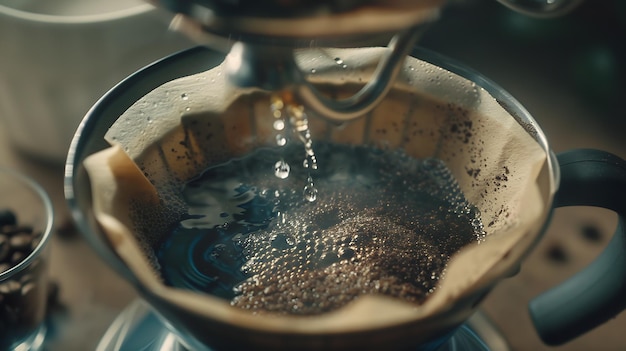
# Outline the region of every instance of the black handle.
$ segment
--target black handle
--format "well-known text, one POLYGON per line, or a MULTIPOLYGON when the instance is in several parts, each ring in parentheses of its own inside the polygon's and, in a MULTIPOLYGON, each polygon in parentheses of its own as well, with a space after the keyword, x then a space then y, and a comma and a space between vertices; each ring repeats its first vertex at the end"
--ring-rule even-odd
POLYGON ((550 345, 560 345, 575 338, 614 317, 626 307, 626 233, 624 223, 624 216, 626 212, 626 161, 614 155, 599 150, 573 150, 557 156, 561 173, 561 182, 554 199, 554 207, 573 206, 595 206, 609 209, 618 213, 619 221, 617 230, 609 244, 597 259, 586 268, 558 286, 549 290, 531 301, 529 305, 530 314, 537 331, 544 342, 550 345))

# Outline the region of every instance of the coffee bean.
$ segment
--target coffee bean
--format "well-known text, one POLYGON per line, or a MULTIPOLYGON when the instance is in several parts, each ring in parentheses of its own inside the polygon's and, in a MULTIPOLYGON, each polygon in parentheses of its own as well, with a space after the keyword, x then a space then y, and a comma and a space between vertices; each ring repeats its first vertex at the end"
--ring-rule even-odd
POLYGON ((19 292, 21 288, 21 284, 18 282, 13 280, 9 280, 9 281, 2 283, 0 283, 0 294, 2 294, 6 297, 10 296, 19 292))
POLYGON ((33 239, 32 235, 31 235, 27 233, 21 233, 13 236, 9 239, 10 241, 11 248, 14 250, 25 250, 30 249, 31 243, 33 239))
MULTIPOLYGON (((14 342, 24 337, 24 333, 37 324, 41 322, 41 313, 38 299, 40 295, 37 277, 41 272, 42 260, 36 257, 30 264, 27 270, 23 271, 16 280, 0 282, 0 350, 5 350, 14 342)), ((17 223, 15 216, 11 211, 0 210, 0 274, 9 270, 30 255, 40 242, 41 238, 41 232, 35 232, 32 226, 17 223)))
POLYGON ((1 233, 6 235, 10 237, 19 234, 32 234, 34 230, 31 226, 25 226, 9 225, 11 226, 6 226, 1 228, 1 233))
POLYGON ((18 308, 8 303, 1 306, 0 307, 0 319, 4 320, 7 324, 8 325, 14 325, 18 324, 19 320, 19 308, 18 308))
POLYGON ((556 244, 552 244, 552 245, 548 247, 547 253, 547 257, 553 262, 562 264, 568 262, 569 260, 569 256, 566 252, 561 245, 556 244))
POLYGON ((5 301, 4 305, 8 307, 9 306, 13 308, 17 313, 21 308, 19 307, 25 303, 21 293, 22 285, 18 282, 13 280, 0 284, 0 294, 4 295, 4 299, 5 301))
POLYGON ((591 224, 586 224, 581 227, 581 233, 583 237, 587 240, 591 242, 601 242, 603 239, 603 234, 601 230, 595 225, 591 224))
POLYGON ((21 290, 21 294, 24 296, 26 296, 30 294, 35 291, 37 285, 34 283, 33 282, 29 282, 22 286, 21 290))
POLYGON ((9 241, 6 235, 0 234, 0 262, 4 262, 8 257, 11 249, 9 241))
POLYGON ((0 226, 9 225, 14 225, 17 223, 17 219, 15 213, 10 210, 6 209, 2 209, 1 211, 0 209, 0 226))
POLYGON ((12 255, 11 256, 11 261, 10 259, 11 264, 16 265, 18 264, 26 258, 28 256, 22 251, 14 251, 12 255))

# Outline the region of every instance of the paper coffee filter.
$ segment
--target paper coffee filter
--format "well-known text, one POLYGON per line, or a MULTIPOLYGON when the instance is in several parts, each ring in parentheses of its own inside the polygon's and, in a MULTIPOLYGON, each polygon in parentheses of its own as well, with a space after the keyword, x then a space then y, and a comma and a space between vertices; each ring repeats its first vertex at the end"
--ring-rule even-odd
MULTIPOLYGON (((259 147, 276 145, 267 92, 232 88, 227 82, 221 66, 195 75, 180 78, 158 87, 131 106, 110 129, 105 137, 112 147, 89 157, 85 162, 92 186, 95 215, 116 252, 147 289, 163 300, 211 320, 258 329, 311 333, 366 329, 430 318, 453 308, 455 302, 491 286, 513 269, 534 242, 544 222, 553 190, 549 184, 551 178, 546 152, 528 132, 487 92, 466 79, 412 57, 407 59, 401 78, 386 100, 364 118, 338 126, 309 113, 309 124, 313 140, 331 140, 339 143, 375 145, 382 148, 402 148, 416 158, 435 157, 445 161, 458 181, 467 199, 480 209, 487 237, 484 242, 466 247, 453 257, 436 292, 419 307, 377 295, 364 297, 337 311, 312 317, 258 316, 231 306, 226 301, 204 294, 168 287, 161 280, 152 249, 185 212, 180 193, 181 187, 208 167, 245 154, 259 147), (438 104, 425 103, 433 98, 438 104)), ((303 50, 297 58, 304 72, 316 72, 308 78, 331 96, 348 96, 370 77, 382 49, 329 49, 303 50), (335 58, 339 58, 350 67, 337 66, 335 58)))

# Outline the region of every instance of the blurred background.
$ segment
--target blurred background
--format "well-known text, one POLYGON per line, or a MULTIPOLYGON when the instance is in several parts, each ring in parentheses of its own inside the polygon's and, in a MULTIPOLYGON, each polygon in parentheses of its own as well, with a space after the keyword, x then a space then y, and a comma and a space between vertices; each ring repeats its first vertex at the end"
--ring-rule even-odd
POLYGON ((578 123, 593 122, 601 132, 602 137, 590 130, 589 138, 609 138, 619 140, 626 125, 626 111, 622 105, 626 95, 626 3, 617 0, 585 1, 572 12, 562 17, 547 19, 531 18, 509 10, 495 1, 479 0, 451 1, 440 19, 426 33, 420 44, 453 58, 475 69, 495 81, 527 107, 544 128, 552 142, 553 148, 557 151, 573 146, 575 133, 567 129, 578 123), (571 135, 571 143, 562 144, 561 135, 571 135), (552 128, 553 122, 562 128, 552 128))
MULTIPOLYGON (((535 118, 546 134, 553 150, 557 153, 576 148, 595 148, 605 150, 626 158, 626 148, 626 2, 617 0, 585 1, 577 9, 565 16, 552 19, 530 18, 511 11, 494 1, 476 1, 453 1, 443 14, 442 18, 429 29, 420 44, 457 60, 482 73, 497 83, 520 101, 535 118)), ((551 225, 541 241, 524 262, 520 271, 515 277, 502 281, 483 303, 484 312, 495 322, 514 350, 626 350, 626 315, 622 314, 599 328, 567 344, 557 347, 548 347, 539 340, 531 324, 526 305, 534 296, 563 281, 593 260, 605 246, 616 227, 616 215, 610 211, 585 207, 556 209, 551 225)))
MULTIPOLYGON (((538 121, 556 152, 577 148, 596 148, 606 150, 626 159, 626 110, 622 105, 626 100, 626 2, 617 0, 587 1, 569 15, 554 19, 533 19, 515 13, 494 1, 480 0, 450 1, 441 19, 429 29, 420 44, 463 63, 492 79, 519 100, 538 121)), ((73 226, 63 197, 63 162, 46 160, 26 154, 9 142, 4 116, 0 116, 0 159, 0 164, 17 168, 39 181, 49 192, 56 208, 56 233, 53 239, 52 264, 52 278, 58 290, 51 296, 49 350, 92 350, 113 320, 136 296, 132 288, 100 261, 82 239, 73 226)), ((520 273, 499 285, 484 302, 484 311, 495 323, 515 350, 626 350, 626 315, 622 315, 584 336, 563 346, 551 348, 542 344, 530 323, 526 305, 531 298, 562 281, 594 259, 607 243, 616 225, 616 216, 608 211, 582 207, 556 210, 551 226, 540 243, 523 264, 520 273)), ((163 19, 163 30, 167 30, 167 21, 163 19)), ((145 64, 137 62, 135 70, 145 64)), ((59 77, 60 90, 64 80, 59 77)), ((0 53, 5 43, 0 42, 0 53)), ((95 98, 86 105, 95 103, 95 98)))

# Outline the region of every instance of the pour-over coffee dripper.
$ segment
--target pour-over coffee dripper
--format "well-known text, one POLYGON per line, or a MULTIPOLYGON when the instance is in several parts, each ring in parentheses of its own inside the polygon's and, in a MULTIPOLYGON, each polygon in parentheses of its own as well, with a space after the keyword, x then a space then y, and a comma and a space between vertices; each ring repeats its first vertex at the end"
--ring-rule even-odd
MULTIPOLYGON (((143 278, 127 266, 128 262, 120 259, 118 243, 106 235, 94 212, 93 194, 96 179, 84 171, 84 159, 108 147, 103 137, 116 122, 124 125, 134 121, 119 119, 130 106, 153 106, 140 100, 152 91, 166 93, 179 100, 182 92, 194 92, 191 85, 179 85, 180 91, 165 83, 180 77, 186 82, 203 81, 202 76, 191 75, 219 65, 223 56, 207 49, 195 49, 170 57, 143 70, 119 85, 103 98, 90 112, 78 132, 68 159, 67 196, 80 229, 102 257, 138 288, 142 295, 188 345, 199 342, 217 349, 221 346, 227 349, 280 349, 371 349, 416 343, 426 346, 434 340, 438 341, 466 319, 477 307, 479 302, 495 283, 518 266, 521 259, 539 237, 542 224, 548 216, 553 195, 559 181, 558 170, 543 133, 524 109, 510 96, 485 78, 455 63, 428 52, 418 50, 413 54, 437 66, 424 65, 421 61, 411 59, 405 69, 405 73, 420 69, 435 68, 416 87, 427 88, 429 79, 441 74, 447 79, 448 72, 435 67, 442 67, 472 79, 466 84, 448 86, 444 91, 450 99, 463 103, 463 97, 475 96, 458 87, 471 87, 473 82, 486 90, 510 113, 506 120, 521 128, 534 146, 543 153, 546 162, 535 183, 543 193, 541 202, 546 206, 540 212, 534 230, 529 231, 514 248, 504 250, 496 248, 494 255, 497 266, 483 281, 456 298, 443 313, 439 313, 426 321, 394 322, 373 328, 369 327, 359 331, 359 321, 352 323, 350 330, 300 333, 286 325, 276 329, 266 319, 256 326, 230 318, 216 320, 206 314, 221 307, 179 303, 163 297, 161 287, 155 291, 143 278)), ((575 336, 601 322, 599 317, 607 317, 621 308, 618 286, 609 286, 619 280, 612 275, 604 276, 596 272, 608 270, 612 272, 625 266, 614 262, 608 266, 601 261, 576 283, 585 285, 581 289, 568 287, 565 292, 557 291, 557 297, 539 299, 535 303, 536 320, 548 340, 559 342, 575 336), (569 295, 582 292, 593 299, 594 303, 571 310, 572 300, 569 295), (568 316, 560 309, 554 310, 555 301, 566 301, 568 316), (605 300, 611 294, 614 300, 605 300), (600 289, 590 288, 597 284, 600 289), (604 307, 596 305, 606 303, 604 307)), ((622 160, 606 155, 576 153, 562 156, 568 163, 560 165, 564 169, 561 189, 556 198, 558 205, 577 204, 604 205, 623 214, 623 204, 619 196, 624 190, 624 165, 622 160), (600 175, 590 175, 581 183, 581 172, 600 170, 607 173, 600 175), (579 196, 581 190, 589 191, 579 196)), ((604 259, 613 255, 620 259, 620 246, 612 245, 623 238, 623 232, 618 232, 604 259)), ((237 145, 249 143, 253 139, 241 135, 230 141, 237 145)), ((350 57, 363 57, 363 51, 348 52, 341 55, 350 62, 350 57)), ((346 139, 353 134, 345 132, 360 127, 347 125, 340 131, 346 139)), ((185 111, 185 107, 174 104, 165 110, 185 111)), ((142 141, 141 133, 131 133, 130 140, 142 141)), ((436 93, 441 86, 433 79, 430 86, 436 93)), ((481 100, 465 99, 465 104, 481 104, 481 100)), ((137 124, 129 130, 150 132, 137 124)), ((489 133, 477 136, 489 142, 489 133)), ((525 149, 514 149, 516 153, 526 153, 525 149)), ((145 155, 138 153, 140 162, 145 155)), ((462 168, 458 177, 467 171, 462 168)), ((144 161, 152 162, 148 156, 144 161)))
MULTIPOLYGON (((207 132, 197 128, 182 134, 193 137, 181 140, 175 132, 181 121, 171 117, 177 113, 207 111, 216 106, 228 107, 232 100, 214 101, 192 97, 199 90, 221 89, 191 82, 217 78, 217 73, 184 78, 176 86, 162 83, 212 68, 222 61, 223 56, 209 50, 197 49, 177 55, 147 68, 114 89, 96 105, 79 129, 68 159, 67 194, 79 225, 97 250, 127 278, 135 284, 144 297, 185 342, 199 349, 208 345, 216 349, 374 349, 410 346, 432 349, 471 314, 491 287, 517 267, 521 259, 536 240, 550 211, 550 206, 559 180, 556 162, 540 129, 524 109, 502 90, 479 75, 442 58, 420 50, 413 54, 435 64, 434 67, 412 58, 401 69, 401 79, 393 80, 393 89, 414 88, 432 93, 448 102, 468 108, 490 107, 505 125, 522 130, 522 139, 529 141, 525 146, 536 151, 540 158, 523 166, 512 161, 514 173, 528 165, 535 171, 529 181, 532 185, 533 206, 520 214, 533 217, 522 236, 515 237, 513 247, 504 234, 493 238, 503 240, 486 258, 495 264, 481 266, 486 269, 459 293, 432 295, 441 301, 450 298, 426 318, 421 319, 404 306, 375 321, 367 315, 326 325, 292 320, 251 318, 217 304, 203 304, 187 295, 165 289, 151 281, 150 270, 130 265, 132 257, 125 256, 129 237, 110 236, 112 228, 125 221, 124 208, 102 210, 102 194, 97 191, 101 181, 94 172, 87 174, 83 168, 85 159, 108 146, 103 140, 110 127, 118 123, 127 126, 108 140, 125 147, 125 153, 146 173, 157 188, 173 174, 192 176, 211 163, 211 156, 226 159, 237 153, 257 146, 255 142, 268 140, 258 135, 269 122, 261 118, 256 129, 245 128, 251 121, 246 114, 243 119, 232 112, 227 116, 210 116, 230 127, 243 127, 243 131, 232 133, 226 128, 220 130, 226 143, 202 143, 198 137, 207 136, 207 132), (171 123, 156 129, 148 128, 138 106, 148 107, 151 124, 171 123), (469 81, 453 77, 450 84, 436 84, 449 73, 438 66, 466 77, 469 81), (177 161, 166 155, 171 147, 179 148, 185 156, 177 161), (426 74, 421 79, 411 73, 416 67, 426 74), (183 96, 185 101, 195 101, 191 107, 179 104, 183 96), (160 102, 165 103, 154 110, 149 107, 160 102), (473 83, 487 90, 488 94, 482 93, 473 83), (103 220, 102 213, 112 221, 103 220), (197 168, 188 166, 191 161, 197 168)), ((414 138, 422 147, 407 146, 400 132, 392 136, 375 139, 382 145, 411 149, 415 157, 434 155, 444 158, 455 170, 456 177, 472 177, 477 173, 466 168, 474 153, 460 151, 455 143, 441 146, 440 139, 414 138)), ((608 304, 606 311, 600 308, 568 310, 579 315, 555 321, 544 318, 564 315, 547 308, 534 308, 538 324, 547 321, 547 338, 568 339, 581 332, 572 327, 587 329, 599 321, 590 316, 620 309, 621 305, 608 304)), ((364 143, 369 141, 362 130, 396 123, 406 126, 412 115, 403 109, 415 105, 408 100, 391 116, 376 116, 369 119, 365 127, 357 121, 342 125, 336 135, 330 133, 317 139, 331 138, 350 143, 364 143)), ((613 190, 623 193, 623 161, 602 155, 578 153, 568 165, 576 170, 564 172, 564 184, 580 170, 602 168, 614 174, 613 190)), ((593 189, 593 196, 584 195, 583 203, 608 206, 623 214, 623 205, 612 192, 605 197, 594 190, 606 190, 606 187, 591 184, 597 179, 590 178, 589 190, 593 189)), ((304 67, 316 70, 316 76, 330 78, 331 86, 340 87, 348 80, 369 79, 371 72, 364 70, 353 76, 322 70, 329 62, 304 67)), ((326 58, 342 57, 358 68, 372 67, 372 53, 365 50, 348 50, 326 58), (364 56, 371 60, 356 59, 364 56)), ((498 163, 528 152, 527 147, 513 147, 507 138, 503 138, 504 156, 497 157, 488 166, 503 166, 498 163)), ((132 166, 121 173, 110 164, 100 170, 113 173, 117 177, 137 177, 132 166)), ((482 142, 490 142, 495 133, 471 129, 469 133, 482 142)), ((232 98, 250 93, 244 89, 227 89, 214 95, 217 100, 233 92, 232 98)), ((130 188, 106 195, 125 196, 124 190, 134 191, 133 195, 140 195, 143 188, 130 188)), ((436 122, 433 132, 441 133, 449 119, 436 122)), ((498 220, 498 213, 492 209, 481 208, 487 216, 498 220)), ((603 302, 597 295, 598 289, 589 289, 589 296, 603 302)), ((604 291, 620 296, 615 287, 604 291)), ((582 279, 585 284, 594 285, 588 276, 582 279)), ((569 301, 560 291, 558 301, 569 301)), ((570 199, 558 205, 580 203, 570 199)), ((312 126, 313 134, 325 128, 312 126)), ((564 187, 563 194, 577 193, 564 187)), ((138 250, 130 252, 141 256, 146 253, 138 250)), ((549 306, 555 300, 548 298, 549 306)))

